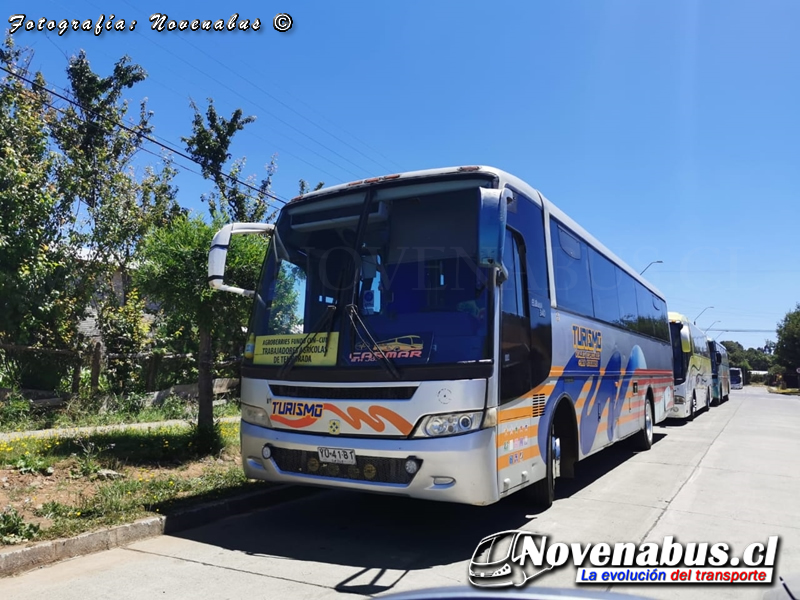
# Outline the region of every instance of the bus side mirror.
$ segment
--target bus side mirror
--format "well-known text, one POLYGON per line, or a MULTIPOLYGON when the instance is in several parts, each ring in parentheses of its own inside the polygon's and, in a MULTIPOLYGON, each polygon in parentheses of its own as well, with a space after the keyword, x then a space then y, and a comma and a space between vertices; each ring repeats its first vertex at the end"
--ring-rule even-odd
POLYGON ((265 234, 270 235, 274 229, 274 224, 258 223, 233 223, 225 226, 216 233, 212 241, 208 261, 208 281, 211 289, 233 293, 251 298, 256 294, 252 291, 224 284, 224 278, 226 259, 232 235, 257 234, 265 234))
POLYGON ((496 189, 479 188, 480 199, 478 240, 479 244, 479 266, 502 268, 502 261, 506 231, 507 215, 507 203, 513 199, 513 193, 507 189, 500 190, 496 189))

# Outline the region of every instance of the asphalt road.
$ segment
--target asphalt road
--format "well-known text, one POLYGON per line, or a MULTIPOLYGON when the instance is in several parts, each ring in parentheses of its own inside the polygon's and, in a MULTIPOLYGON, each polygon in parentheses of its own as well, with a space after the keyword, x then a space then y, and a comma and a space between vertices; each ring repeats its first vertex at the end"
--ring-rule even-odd
MULTIPOLYGON (((350 599, 422 588, 466 584, 467 564, 480 538, 501 530, 523 528, 567 542, 623 542, 660 541, 669 534, 682 541, 728 542, 740 553, 747 544, 780 535, 777 574, 800 574, 800 398, 769 395, 762 387, 733 391, 729 402, 699 415, 693 423, 670 423, 656 428, 656 443, 650 451, 636 454, 623 443, 581 463, 575 480, 560 483, 554 507, 538 514, 511 498, 487 508, 466 507, 370 495, 324 491, 304 499, 222 521, 178 535, 154 538, 122 548, 76 559, 0 581, 0 598, 27 599, 163 598, 350 599)), ((753 585, 650 585, 615 585, 612 591, 658 598, 761 598, 769 587, 753 585)), ((575 587, 576 567, 566 566, 535 579, 535 586, 575 587)))

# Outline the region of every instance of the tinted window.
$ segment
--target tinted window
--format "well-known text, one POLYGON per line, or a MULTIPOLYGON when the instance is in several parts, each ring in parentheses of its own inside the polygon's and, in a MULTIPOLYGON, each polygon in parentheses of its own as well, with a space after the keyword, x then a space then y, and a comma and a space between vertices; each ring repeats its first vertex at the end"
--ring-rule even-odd
POLYGON ((635 282, 632 277, 617 267, 616 268, 617 291, 619 303, 620 317, 620 324, 628 329, 635 330, 638 318, 638 312, 635 282))
POLYGON ((655 323, 657 316, 655 308, 653 304, 653 294, 639 282, 635 282, 636 296, 637 300, 638 318, 636 324, 636 331, 645 335, 651 336, 655 336, 655 323))
POLYGON ((620 308, 617 288, 616 267, 607 259, 590 247, 589 252, 593 303, 595 317, 604 321, 615 324, 620 323, 620 308))
POLYGON ((670 341, 670 336, 668 314, 667 308, 665 302, 653 294, 652 298, 656 316, 655 328, 656 338, 666 341, 670 341))
POLYGON ((573 311, 588 316, 593 316, 593 306, 587 247, 583 241, 556 221, 551 220, 551 237, 553 252, 554 273, 557 302, 560 308, 573 311))
POLYGON ((528 289, 533 295, 544 299, 549 298, 547 263, 543 212, 540 207, 524 195, 514 192, 514 202, 509 206, 508 225, 521 233, 524 241, 527 269, 527 283, 528 289))

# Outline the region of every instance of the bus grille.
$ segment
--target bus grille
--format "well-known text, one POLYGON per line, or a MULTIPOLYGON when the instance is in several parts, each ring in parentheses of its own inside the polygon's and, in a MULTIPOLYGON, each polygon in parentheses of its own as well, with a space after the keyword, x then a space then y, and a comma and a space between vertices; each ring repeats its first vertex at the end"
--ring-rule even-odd
POLYGON ((272 457, 279 469, 284 472, 332 478, 342 480, 362 481, 374 483, 387 483, 409 485, 415 477, 405 470, 405 459, 363 456, 356 456, 357 465, 342 465, 330 463, 321 463, 317 452, 272 447, 272 457))
POLYGON ((341 387, 322 387, 300 386, 274 384, 270 386, 274 395, 280 397, 331 399, 371 399, 406 400, 412 397, 417 388, 413 386, 389 387, 378 386, 366 388, 341 387))
POLYGON ((532 396, 532 417, 536 417, 540 416, 544 413, 546 404, 546 395, 542 394, 532 396))

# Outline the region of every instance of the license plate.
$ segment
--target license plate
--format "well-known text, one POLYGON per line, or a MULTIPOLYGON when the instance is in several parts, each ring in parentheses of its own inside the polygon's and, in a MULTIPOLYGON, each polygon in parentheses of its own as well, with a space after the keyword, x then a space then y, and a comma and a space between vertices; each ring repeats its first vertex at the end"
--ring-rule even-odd
POLYGON ((319 460, 324 463, 330 463, 350 465, 356 465, 356 457, 354 449, 344 449, 334 448, 318 447, 319 460))

